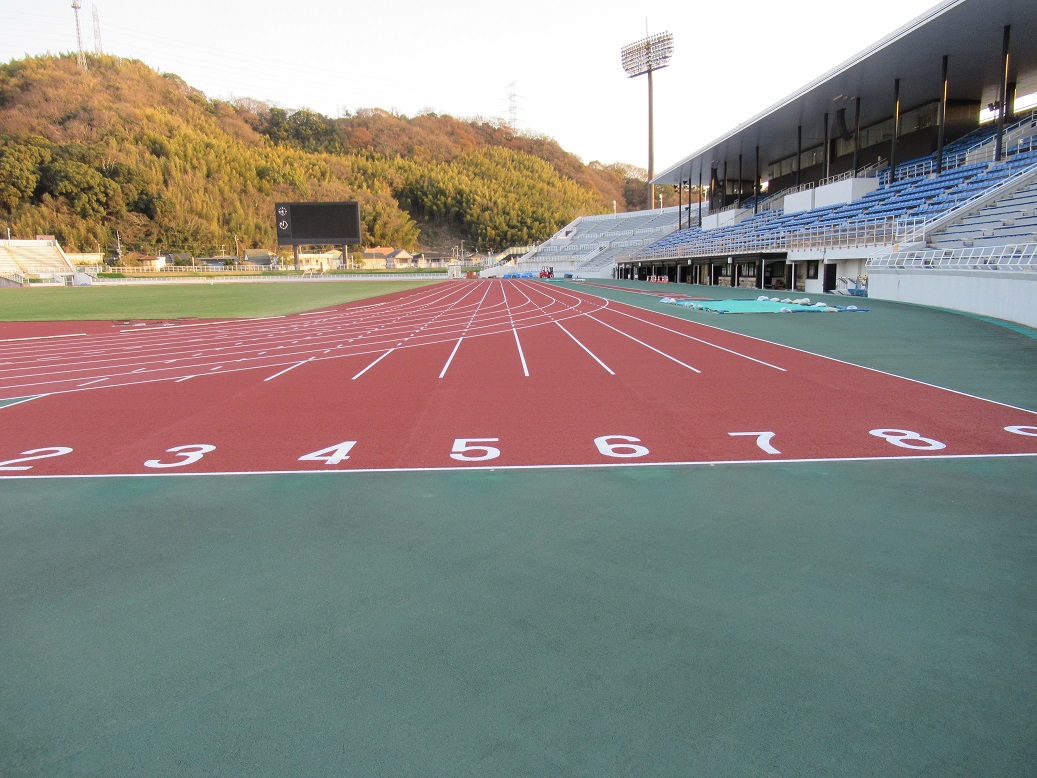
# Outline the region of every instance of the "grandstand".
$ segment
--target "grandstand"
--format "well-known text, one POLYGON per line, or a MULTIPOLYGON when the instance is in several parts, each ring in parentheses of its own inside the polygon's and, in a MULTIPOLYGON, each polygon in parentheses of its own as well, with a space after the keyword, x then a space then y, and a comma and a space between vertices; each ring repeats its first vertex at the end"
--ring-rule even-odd
POLYGON ((518 258, 514 266, 498 266, 481 272, 483 277, 499 276, 505 273, 539 272, 542 267, 552 267, 556 275, 569 274, 584 277, 612 277, 617 257, 650 245, 677 229, 680 210, 677 206, 647 211, 580 217, 567 225, 549 240, 531 249, 518 258))
POLYGON ((691 226, 671 231, 649 245, 617 253, 614 274, 625 279, 664 277, 671 281, 819 293, 845 290, 840 286, 862 281, 873 297, 931 304, 1019 321, 1037 327, 1037 261, 1037 116, 1030 107, 1037 101, 1037 52, 1029 43, 1037 33, 1037 8, 1022 0, 945 0, 922 16, 661 173, 653 183, 708 192, 708 218, 682 220, 691 226), (747 159, 752 172, 731 181, 727 171, 742 170, 747 159))
POLYGON ((0 278, 6 279, 9 284, 23 285, 31 278, 68 278, 74 274, 75 270, 55 239, 38 239, 36 240, 0 240, 0 278))

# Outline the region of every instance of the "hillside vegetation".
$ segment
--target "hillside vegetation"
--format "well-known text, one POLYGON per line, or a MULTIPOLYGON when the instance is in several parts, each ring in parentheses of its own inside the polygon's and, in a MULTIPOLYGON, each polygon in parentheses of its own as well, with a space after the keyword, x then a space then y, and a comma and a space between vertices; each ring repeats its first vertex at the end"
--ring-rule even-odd
POLYGON ((644 172, 624 165, 584 164, 549 138, 523 135, 500 123, 426 114, 410 118, 375 109, 336 119, 307 110, 289 111, 254 100, 213 101, 175 75, 157 73, 141 62, 106 56, 89 57, 89 71, 81 72, 71 56, 27 58, 0 65, 0 221, 16 238, 53 233, 69 251, 113 250, 118 229, 124 250, 213 253, 220 247, 275 247, 272 203, 279 200, 359 200, 366 244, 433 249, 438 242, 466 239, 468 247, 485 250, 542 241, 577 216, 611 211, 615 200, 621 211, 645 207, 644 172))

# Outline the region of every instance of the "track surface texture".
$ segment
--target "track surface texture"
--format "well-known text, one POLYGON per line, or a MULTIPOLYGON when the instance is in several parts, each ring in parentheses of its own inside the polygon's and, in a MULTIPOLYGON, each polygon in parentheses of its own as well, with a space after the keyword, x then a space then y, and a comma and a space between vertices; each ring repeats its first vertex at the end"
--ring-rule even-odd
MULTIPOLYGON (((618 281, 598 285, 459 282, 279 320, 218 322, 1 324, 0 460, 7 469, 0 481, 0 776, 332 775, 337 776, 1034 776, 1037 724, 1037 461, 1028 432, 1037 403, 1037 334, 939 310, 868 300, 869 314, 722 316, 659 305, 660 285, 618 281)), ((723 295, 721 288, 688 287, 690 296, 723 295)))
POLYGON ((1025 455, 1037 453, 1036 413, 537 281, 478 281, 439 285, 369 302, 289 316, 228 321, 68 326, 66 332, 5 338, 0 344, 0 475, 15 476, 416 469, 428 468, 627 465, 934 456, 1025 455))

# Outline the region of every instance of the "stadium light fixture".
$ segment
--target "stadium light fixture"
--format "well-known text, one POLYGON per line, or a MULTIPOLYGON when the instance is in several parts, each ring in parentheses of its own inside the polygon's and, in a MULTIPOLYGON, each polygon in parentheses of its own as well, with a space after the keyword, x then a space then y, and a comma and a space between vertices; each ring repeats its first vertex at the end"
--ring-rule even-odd
POLYGON ((669 64, 673 51, 673 35, 667 32, 650 35, 621 49, 621 59, 623 67, 629 78, 647 75, 648 79, 648 138, 649 144, 648 163, 649 207, 654 208, 655 190, 651 182, 654 176, 653 82, 652 72, 664 68, 669 64))

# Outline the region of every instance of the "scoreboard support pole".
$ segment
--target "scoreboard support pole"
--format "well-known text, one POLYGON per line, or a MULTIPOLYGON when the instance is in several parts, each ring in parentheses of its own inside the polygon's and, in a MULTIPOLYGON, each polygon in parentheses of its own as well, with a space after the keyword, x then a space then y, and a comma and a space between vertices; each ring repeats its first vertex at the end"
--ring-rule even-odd
POLYGON ((293 244, 293 249, 294 269, 299 271, 300 267, 300 250, 298 244, 293 244))

